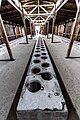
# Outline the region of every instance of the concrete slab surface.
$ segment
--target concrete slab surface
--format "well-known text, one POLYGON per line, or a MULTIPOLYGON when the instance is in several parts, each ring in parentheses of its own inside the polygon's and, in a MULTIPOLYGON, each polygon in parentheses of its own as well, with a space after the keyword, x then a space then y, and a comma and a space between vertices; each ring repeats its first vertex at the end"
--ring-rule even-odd
POLYGON ((67 120, 68 115, 68 111, 66 105, 61 89, 58 82, 57 78, 55 77, 56 75, 49 56, 44 41, 43 42, 42 37, 39 37, 34 50, 30 63, 28 70, 26 74, 26 76, 23 88, 21 94, 16 111, 18 120, 52 120, 67 120), (40 60, 39 65, 38 63, 34 63, 34 60, 38 60, 36 59, 40 60), (48 57, 46 59, 42 59, 42 55, 43 57, 48 57), (40 55, 37 57, 35 57, 35 55, 40 55), (43 53, 46 53, 46 55, 44 56, 43 53), (43 65, 44 63, 44 67, 43 65), (36 52, 37 51, 39 52, 36 52), (45 64, 46 63, 48 64, 45 64))

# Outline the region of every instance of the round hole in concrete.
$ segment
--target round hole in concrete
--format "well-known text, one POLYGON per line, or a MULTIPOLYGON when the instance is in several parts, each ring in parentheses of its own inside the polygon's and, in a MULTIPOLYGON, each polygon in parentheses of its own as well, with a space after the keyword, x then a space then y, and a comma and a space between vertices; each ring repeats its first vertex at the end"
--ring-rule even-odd
POLYGON ((45 72, 41 74, 41 77, 45 80, 51 80, 52 78, 52 74, 49 72, 45 72))
POLYGON ((47 56, 42 56, 41 59, 47 59, 47 56))
POLYGON ((37 52, 41 52, 38 50, 34 51, 37 52))
POLYGON ((40 47, 38 44, 36 47, 40 47))
POLYGON ((41 66, 44 67, 49 67, 51 65, 49 63, 45 62, 44 63, 43 62, 41 66))
POLYGON ((46 48, 43 46, 41 46, 41 48, 46 48))
POLYGON ((31 68, 33 69, 31 70, 33 74, 36 74, 40 72, 41 71, 40 68, 36 67, 33 67, 35 68, 31 68))
POLYGON ((46 55, 46 53, 42 53, 42 55, 46 55))
POLYGON ((41 49, 41 51, 45 51, 45 49, 41 49))
POLYGON ((28 83, 27 87, 29 91, 35 93, 33 92, 37 92, 41 89, 41 85, 39 81, 37 80, 34 81, 29 83, 28 83))
POLYGON ((41 61, 38 59, 36 59, 32 62, 36 63, 40 63, 41 61))
POLYGON ((40 57, 40 54, 35 54, 34 56, 36 57, 40 57))

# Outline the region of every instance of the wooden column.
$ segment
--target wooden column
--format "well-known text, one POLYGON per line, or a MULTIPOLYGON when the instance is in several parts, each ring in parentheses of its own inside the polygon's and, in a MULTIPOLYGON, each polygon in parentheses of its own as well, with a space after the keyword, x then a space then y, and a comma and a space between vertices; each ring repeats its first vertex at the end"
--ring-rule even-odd
POLYGON ((49 27, 49 20, 47 23, 47 37, 48 39, 49 27))
POLYGON ((20 26, 20 33, 22 37, 23 35, 22 30, 22 26, 20 26))
POLYGON ((6 45, 10 59, 13 60, 13 57, 11 49, 9 43, 6 31, 4 25, 1 15, 0 13, 0 25, 4 39, 4 41, 6 45))
POLYGON ((80 28, 80 6, 79 9, 77 11, 75 20, 73 25, 71 34, 70 39, 70 41, 67 52, 67 56, 65 57, 69 57, 71 52, 74 40, 78 39, 77 38, 78 33, 80 28))
POLYGON ((32 40, 32 23, 30 21, 30 26, 31 38, 32 40))
POLYGON ((22 27, 20 25, 19 28, 20 37, 22 37, 22 27))
POLYGON ((19 30, 19 26, 17 24, 15 28, 16 30, 16 38, 19 38, 20 31, 19 30))
POLYGON ((24 16, 23 8, 22 7, 22 12, 21 16, 23 21, 24 26, 24 30, 26 38, 26 42, 28 45, 28 41, 27 32, 27 26, 26 28, 27 24, 26 26, 26 20, 24 16))
POLYGON ((58 25, 56 25, 56 32, 58 36, 58 25))
POLYGON ((33 37, 35 34, 35 25, 33 23, 33 37))
POLYGON ((65 36, 66 28, 66 21, 64 24, 64 29, 63 36, 65 36))
POLYGON ((13 26, 13 30, 15 37, 16 40, 16 31, 15 30, 16 26, 14 24, 13 26))
POLYGON ((56 14, 54 14, 52 24, 52 39, 51 43, 53 43, 53 39, 54 31, 55 26, 56 14))

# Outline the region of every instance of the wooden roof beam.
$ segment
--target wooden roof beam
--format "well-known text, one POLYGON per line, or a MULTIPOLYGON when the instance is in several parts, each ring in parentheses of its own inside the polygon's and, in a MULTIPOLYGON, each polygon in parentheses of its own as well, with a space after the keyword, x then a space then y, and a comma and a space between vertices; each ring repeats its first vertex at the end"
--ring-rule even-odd
POLYGON ((3 15, 6 14, 4 15, 8 14, 7 15, 14 13, 12 14, 16 14, 17 11, 15 10, 11 11, 8 11, 0 13, 3 15))
MULTIPOLYGON (((54 2, 53 4, 46 4, 40 5, 39 3, 39 8, 40 7, 53 7, 54 6, 54 2)), ((24 8, 29 7, 34 7, 38 6, 38 5, 32 4, 34 5, 28 5, 24 4, 23 6, 24 8)))
POLYGON ((7 0, 18 12, 22 14, 22 11, 11 1, 13 0, 7 0))

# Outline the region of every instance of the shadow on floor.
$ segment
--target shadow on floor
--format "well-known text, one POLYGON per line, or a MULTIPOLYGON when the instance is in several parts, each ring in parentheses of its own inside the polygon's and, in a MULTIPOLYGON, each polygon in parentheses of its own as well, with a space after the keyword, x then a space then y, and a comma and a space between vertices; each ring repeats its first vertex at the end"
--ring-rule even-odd
POLYGON ((0 61, 15 61, 15 59, 1 59, 0 61))
POLYGON ((18 43, 21 44, 29 44, 27 43, 18 43))
POLYGON ((61 43, 61 41, 54 41, 56 42, 51 42, 54 43, 61 43))
POLYGON ((68 120, 79 120, 79 118, 74 108, 73 108, 69 111, 69 115, 68 120))
POLYGON ((76 59, 80 58, 80 57, 64 57, 67 59, 76 59))

